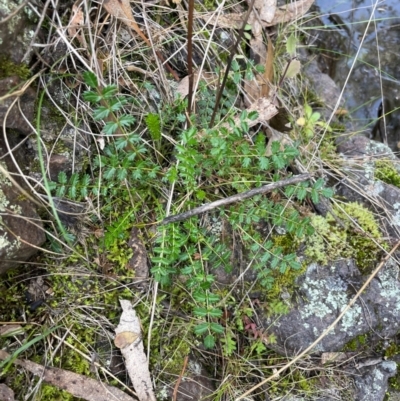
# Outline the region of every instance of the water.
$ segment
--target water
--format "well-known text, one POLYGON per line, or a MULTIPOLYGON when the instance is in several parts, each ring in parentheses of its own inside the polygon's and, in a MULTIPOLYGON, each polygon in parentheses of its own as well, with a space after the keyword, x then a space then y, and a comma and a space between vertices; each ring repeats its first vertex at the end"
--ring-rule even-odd
POLYGON ((357 129, 371 135, 373 130, 376 138, 387 142, 394 150, 399 151, 398 144, 400 140, 400 0, 382 0, 377 2, 369 0, 316 0, 316 5, 321 13, 321 19, 325 29, 321 30, 322 41, 329 42, 334 38, 335 43, 330 43, 332 48, 336 53, 331 53, 332 58, 339 58, 329 73, 342 89, 348 79, 344 92, 347 107, 355 121, 357 129), (375 124, 382 101, 385 119, 381 119, 379 127, 375 124), (332 32, 326 36, 322 33, 329 28, 332 32))

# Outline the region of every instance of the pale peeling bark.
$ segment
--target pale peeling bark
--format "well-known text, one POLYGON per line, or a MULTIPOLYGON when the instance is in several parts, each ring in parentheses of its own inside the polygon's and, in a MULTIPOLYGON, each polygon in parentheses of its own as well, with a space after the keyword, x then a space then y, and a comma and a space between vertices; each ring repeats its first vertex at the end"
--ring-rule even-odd
POLYGON ((129 300, 119 300, 123 311, 120 320, 120 322, 115 331, 116 332, 115 345, 120 349, 125 361, 126 368, 138 398, 141 401, 157 401, 153 389, 146 355, 144 349, 141 333, 140 322, 129 300))

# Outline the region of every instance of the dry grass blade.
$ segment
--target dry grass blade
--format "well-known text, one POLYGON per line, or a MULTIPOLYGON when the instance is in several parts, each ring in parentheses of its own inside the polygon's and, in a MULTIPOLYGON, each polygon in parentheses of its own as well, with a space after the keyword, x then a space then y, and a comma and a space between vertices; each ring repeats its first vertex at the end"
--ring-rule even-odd
MULTIPOLYGON (((112 15, 116 18, 124 22, 124 24, 133 29, 150 48, 154 48, 151 42, 143 32, 138 25, 135 20, 132 13, 130 4, 129 0, 104 0, 103 5, 106 11, 112 15)), ((179 77, 177 74, 165 60, 161 53, 158 50, 154 49, 155 53, 162 63, 165 63, 165 68, 173 75, 175 80, 179 81, 179 77)))

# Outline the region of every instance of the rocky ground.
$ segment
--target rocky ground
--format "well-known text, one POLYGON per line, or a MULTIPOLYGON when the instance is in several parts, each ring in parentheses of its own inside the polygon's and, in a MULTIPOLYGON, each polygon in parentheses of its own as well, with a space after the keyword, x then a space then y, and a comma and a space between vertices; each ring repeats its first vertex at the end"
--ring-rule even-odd
MULTIPOLYGON (((289 221, 271 222, 263 215, 241 231, 229 217, 210 212, 199 221, 200 232, 217 239, 211 248, 229 250, 228 262, 212 270, 204 256, 203 266, 213 277, 206 289, 219 295, 222 314, 210 320, 226 330, 212 350, 187 328, 195 324, 188 305, 203 306, 193 290, 193 276, 185 277, 184 268, 174 275, 174 285, 156 285, 156 230, 162 231, 158 209, 168 209, 168 194, 174 191, 160 178, 160 192, 147 198, 139 191, 118 192, 119 188, 131 185, 126 177, 119 177, 115 186, 99 180, 99 186, 111 185, 107 196, 74 195, 66 190, 59 194, 63 176, 72 189, 71 178, 84 173, 92 180, 97 172, 94 159, 107 156, 110 137, 94 131, 97 122, 81 96, 87 87, 81 75, 93 61, 84 28, 79 12, 94 15, 75 4, 23 3, 10 0, 0 2, 0 67, 0 253, 0 289, 5 301, 0 309, 2 351, 13 353, 34 337, 32 327, 58 328, 41 346, 32 344, 19 358, 88 376, 121 388, 128 382, 120 353, 112 343, 119 298, 128 297, 135 304, 145 332, 152 334, 150 368, 157 399, 192 400, 274 399, 289 400, 396 400, 399 384, 397 375, 400 304, 399 260, 400 226, 400 165, 394 148, 354 130, 354 123, 345 115, 345 99, 340 98, 340 88, 321 70, 317 60, 304 45, 297 52, 302 77, 289 82, 297 103, 288 95, 281 95, 288 103, 280 108, 306 120, 284 118, 288 128, 271 120, 265 154, 272 159, 273 137, 283 143, 298 143, 300 152, 285 168, 285 174, 309 173, 320 178, 334 195, 294 200, 282 190, 264 198, 298 211, 298 219, 306 218, 314 229, 305 235, 290 235, 289 221), (262 263, 269 269, 274 259, 263 262, 259 253, 252 254, 244 237, 251 232, 282 247, 282 258, 293 253, 299 269, 284 269, 273 276, 274 283, 266 290, 254 265, 262 263), (315 122, 305 111, 305 91, 312 93, 315 122), (73 331, 73 354, 60 337, 73 331), (98 375, 100 367, 121 381, 98 375), (114 230, 123 236, 107 240, 107 234, 114 230), (313 136, 302 136, 309 122, 313 136), (74 236, 71 241, 62 237, 63 229, 74 236), (127 205, 136 212, 123 218, 127 205), (70 21, 63 33, 53 27, 67 26, 62 20, 70 21), (8 326, 15 326, 18 332, 9 334, 8 326), (103 353, 97 365, 96 355, 103 353)), ((145 91, 144 81, 152 85, 145 97, 124 104, 138 121, 147 119, 142 107, 153 110, 170 95, 167 80, 155 78, 156 74, 166 77, 157 68, 157 56, 148 53, 148 71, 143 77, 144 62, 128 64, 136 74, 129 91, 145 91)), ((14 367, 1 375, 0 398, 11 400, 29 396, 33 399, 70 399, 58 389, 37 381, 27 367, 23 374, 14 367)), ((125 60, 97 43, 96 58, 104 84, 119 83, 121 94, 128 91, 115 60, 125 60)), ((196 178, 202 185, 194 207, 218 196, 244 192, 237 182, 232 189, 224 189, 225 182, 205 173, 196 178)), ((179 139, 170 139, 181 122, 172 119, 172 128, 157 139, 144 135, 144 144, 151 142, 163 171, 169 170, 166 155, 179 139), (159 144, 167 138, 169 142, 164 148, 159 144)), ((130 33, 117 23, 101 32, 103 43, 116 43, 124 49, 124 37, 130 44, 130 33)), ((194 265, 205 251, 198 245, 183 245, 194 265)), ((243 142, 265 129, 266 121, 257 121, 243 142)), ((95 27, 108 23, 109 14, 99 12, 95 27)), ((221 37, 233 42, 222 21, 218 28, 221 37)), ((237 100, 234 106, 243 110, 254 102, 237 100)), ((279 29, 269 28, 278 49, 279 29)), ((200 44, 195 51, 200 63, 203 57, 200 44)), ((201 129, 195 142, 207 141, 201 129)), ((143 131, 151 131, 150 124, 141 124, 143 131)), ((245 87, 243 73, 237 88, 245 87)), ((179 151, 168 159, 175 164, 179 151)), ((253 19, 252 41, 257 37, 253 19)), ((178 57, 172 68, 186 60, 178 57)), ((278 172, 268 170, 270 181, 278 172)), ((173 201, 185 203, 178 193, 173 201)), ((121 159, 113 166, 118 169, 125 161, 121 159)), ((160 13, 160 26, 168 20, 160 13)), ((157 109, 166 118, 166 107, 157 109)), ((175 258, 176 266, 186 260, 175 258)), ((94 9, 101 10, 100 3, 94 3, 94 9)), ((255 95, 248 85, 246 94, 255 95)), ((134 182, 137 189, 145 180, 134 182)), ((190 237, 193 227, 185 233, 190 237)))

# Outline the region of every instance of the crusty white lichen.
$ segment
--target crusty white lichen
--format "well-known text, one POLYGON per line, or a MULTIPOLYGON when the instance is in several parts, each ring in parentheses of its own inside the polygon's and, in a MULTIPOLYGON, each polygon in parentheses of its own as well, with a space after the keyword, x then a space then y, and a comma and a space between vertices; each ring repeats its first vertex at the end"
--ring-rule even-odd
MULTIPOLYGON (((335 277, 328 277, 319 280, 315 280, 307 276, 302 285, 302 289, 306 291, 308 298, 308 304, 302 309, 301 314, 303 319, 307 319, 311 316, 316 316, 322 319, 328 315, 335 317, 339 315, 348 304, 350 300, 347 294, 347 284, 341 278, 335 277)), ((357 328, 357 326, 362 324, 363 319, 362 308, 356 304, 345 314, 341 321, 340 327, 340 331, 347 332, 353 334, 350 330, 357 328)), ((308 273, 318 268, 318 264, 313 264, 309 266, 308 273)), ((332 273, 336 268, 331 267, 332 273)))
MULTIPOLYGON (((7 208, 12 210, 16 213, 20 213, 21 211, 20 207, 16 205, 10 205, 10 201, 6 197, 2 188, 6 186, 11 187, 12 183, 10 182, 2 171, 3 170, 7 171, 5 163, 1 163, 0 178, 0 213, 5 213, 7 208)), ((21 242, 17 239, 9 240, 9 237, 3 227, 3 220, 0 214, 0 251, 4 249, 6 250, 6 254, 9 258, 14 254, 16 250, 20 248, 21 242)))
MULTIPOLYGON (((392 260, 394 259, 389 259, 384 268, 380 271, 378 275, 380 282, 380 295, 384 298, 388 300, 393 299, 397 300, 400 299, 400 290, 398 285, 399 269, 398 264, 392 260)), ((389 304, 394 305, 393 312, 397 313, 400 312, 400 302, 392 302, 389 304)))

